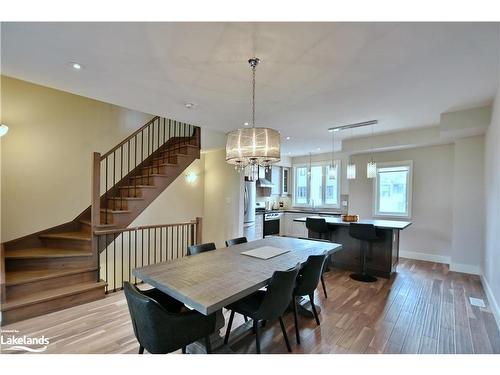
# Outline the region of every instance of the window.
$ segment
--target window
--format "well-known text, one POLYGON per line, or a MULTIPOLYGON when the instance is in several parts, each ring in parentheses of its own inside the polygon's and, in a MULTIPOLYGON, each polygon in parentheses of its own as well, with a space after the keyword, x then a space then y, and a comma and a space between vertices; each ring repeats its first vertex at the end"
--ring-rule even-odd
POLYGON ((411 216, 412 168, 412 161, 404 161, 406 162, 384 163, 377 163, 377 174, 374 183, 374 216, 381 216, 402 217, 407 218, 411 216))
POLYGON ((293 202, 294 206, 340 208, 340 189, 339 185, 340 171, 340 162, 336 161, 336 175, 333 177, 330 176, 330 162, 313 163, 312 166, 306 165, 294 166, 294 187, 293 202))

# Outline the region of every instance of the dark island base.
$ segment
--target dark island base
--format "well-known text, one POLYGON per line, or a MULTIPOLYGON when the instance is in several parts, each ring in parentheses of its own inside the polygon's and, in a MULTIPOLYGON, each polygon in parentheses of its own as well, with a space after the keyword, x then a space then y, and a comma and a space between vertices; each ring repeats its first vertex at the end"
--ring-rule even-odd
MULTIPOLYGON (((366 264, 368 273, 374 276, 385 278, 390 278, 395 271, 399 256, 399 229, 377 228, 377 234, 380 239, 372 243, 372 248, 367 253, 367 257, 366 264)), ((314 238, 328 240, 342 245, 342 249, 331 255, 332 266, 337 268, 359 272, 361 269, 361 242, 349 235, 349 225, 333 225, 329 224, 330 232, 322 237, 317 233, 309 231, 309 238, 314 238)))

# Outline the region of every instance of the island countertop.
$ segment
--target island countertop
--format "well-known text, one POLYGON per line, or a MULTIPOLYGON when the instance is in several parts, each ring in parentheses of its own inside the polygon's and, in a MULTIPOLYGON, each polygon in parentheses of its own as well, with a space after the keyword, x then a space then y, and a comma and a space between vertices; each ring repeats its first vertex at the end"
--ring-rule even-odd
MULTIPOLYGON (((373 220, 360 220, 355 223, 368 224, 372 224, 376 227, 386 229, 391 229, 402 230, 406 228, 413 223, 407 221, 385 220, 381 220, 375 219, 373 220)), ((337 217, 310 216, 304 217, 294 219, 294 221, 299 222, 306 222, 306 221, 307 217, 313 218, 321 218, 326 220, 327 224, 334 225, 344 225, 346 226, 350 224, 349 222, 344 222, 341 218, 337 217)))

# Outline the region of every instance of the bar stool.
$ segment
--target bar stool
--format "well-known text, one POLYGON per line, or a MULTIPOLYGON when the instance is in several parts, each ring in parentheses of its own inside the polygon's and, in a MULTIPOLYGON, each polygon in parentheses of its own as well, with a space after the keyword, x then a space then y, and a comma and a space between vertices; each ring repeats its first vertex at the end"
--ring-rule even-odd
MULTIPOLYGON (((328 224, 324 218, 316 218, 306 217, 306 227, 309 231, 314 232, 319 234, 319 238, 318 236, 317 239, 328 241, 330 240, 328 236, 329 230, 328 224)), ((325 298, 327 298, 327 294, 323 274, 324 272, 328 271, 328 261, 325 261, 323 270, 321 274, 321 278, 320 278, 325 298)))
POLYGON ((349 232, 350 236, 357 239, 361 241, 361 273, 354 273, 349 276, 356 281, 365 282, 373 282, 377 281, 377 278, 371 275, 367 274, 366 269, 366 257, 367 251, 371 250, 373 242, 379 239, 377 235, 375 226, 371 224, 350 223, 349 228, 349 232))

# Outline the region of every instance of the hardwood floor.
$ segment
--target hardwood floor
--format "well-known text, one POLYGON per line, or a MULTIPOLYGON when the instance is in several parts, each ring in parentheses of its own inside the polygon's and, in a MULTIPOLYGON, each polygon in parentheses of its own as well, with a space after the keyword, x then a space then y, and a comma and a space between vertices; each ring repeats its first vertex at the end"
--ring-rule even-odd
MULTIPOLYGON (((294 353, 500 353, 500 335, 478 276, 450 272, 447 266, 442 264, 402 259, 398 268, 397 276, 390 280, 380 279, 374 284, 364 284, 351 280, 345 271, 333 270, 324 275, 329 299, 324 298, 323 293, 315 293, 316 302, 323 309, 320 315, 321 325, 317 327, 313 319, 299 318, 302 345, 296 346, 292 314, 286 314, 285 323, 294 353), (469 302, 469 297, 483 298, 487 308, 473 307, 469 302)), ((38 336, 45 335, 51 341, 46 353, 137 353, 138 345, 133 333, 125 299, 121 291, 109 295, 104 299, 43 316, 5 326, 4 330, 18 329, 18 335, 38 336)), ((262 329, 261 347, 263 353, 287 353, 278 322, 274 322, 262 329)), ((255 353, 254 335, 250 335, 233 345, 232 349, 239 353, 255 353)), ((233 328, 242 323, 243 317, 236 315, 233 328)))

